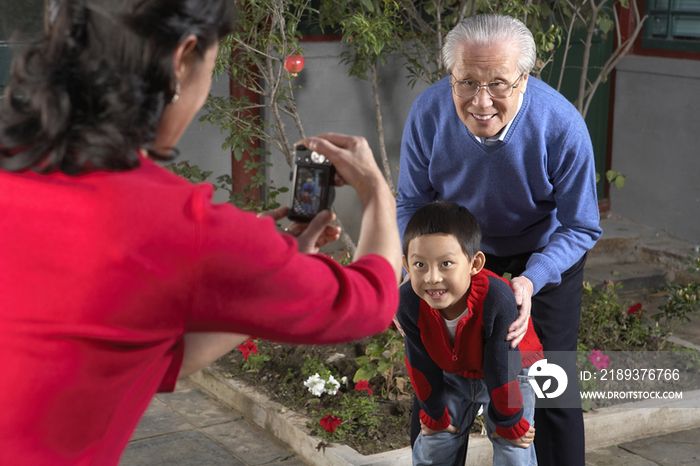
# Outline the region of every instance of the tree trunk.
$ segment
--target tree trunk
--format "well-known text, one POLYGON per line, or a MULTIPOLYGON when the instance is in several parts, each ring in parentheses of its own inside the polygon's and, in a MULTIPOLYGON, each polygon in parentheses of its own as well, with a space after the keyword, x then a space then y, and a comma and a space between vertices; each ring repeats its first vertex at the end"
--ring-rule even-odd
POLYGON ((376 125, 379 142, 380 155, 385 173, 386 180, 393 194, 396 196, 396 190, 393 183, 392 176, 385 145, 383 122, 378 90, 378 83, 376 63, 371 65, 371 78, 375 107, 376 125))

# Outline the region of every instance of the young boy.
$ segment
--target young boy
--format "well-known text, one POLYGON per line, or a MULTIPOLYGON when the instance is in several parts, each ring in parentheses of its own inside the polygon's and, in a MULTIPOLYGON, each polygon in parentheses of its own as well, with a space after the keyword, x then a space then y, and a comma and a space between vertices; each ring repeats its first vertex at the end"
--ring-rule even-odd
POLYGON ((506 339, 508 328, 519 315, 515 299, 507 281, 484 269, 485 255, 479 250, 481 235, 477 220, 466 208, 450 202, 438 201, 417 210, 407 225, 403 240, 404 266, 410 276, 410 282, 401 286, 398 320, 405 334, 406 364, 419 403, 421 431, 413 447, 413 465, 464 465, 469 429, 480 407, 484 406, 488 434, 494 449, 494 465, 536 465, 533 422, 535 395, 527 376, 528 368, 542 357, 542 347, 535 333, 530 319, 528 330, 518 348, 512 349, 506 339))

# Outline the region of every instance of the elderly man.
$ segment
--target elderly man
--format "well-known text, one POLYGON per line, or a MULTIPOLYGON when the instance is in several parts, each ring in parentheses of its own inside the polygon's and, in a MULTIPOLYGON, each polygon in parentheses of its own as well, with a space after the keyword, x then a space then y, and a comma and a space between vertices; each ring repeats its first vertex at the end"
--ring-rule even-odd
MULTIPOLYGON (((596 197, 594 160, 590 137, 582 117, 568 101, 548 85, 528 74, 535 65, 536 51, 532 34, 521 22, 508 16, 480 15, 463 20, 447 35, 443 51, 444 61, 450 75, 427 89, 413 103, 403 134, 398 191, 398 221, 401 235, 412 214, 423 205, 437 199, 453 201, 466 207, 478 217, 483 233, 482 249, 486 254, 486 267, 501 275, 508 272, 521 314, 510 328, 508 337, 514 347, 522 338, 531 311, 535 329, 546 351, 576 352, 580 316, 583 272, 586 254, 601 235, 596 197)), ((584 466, 584 434, 581 408, 536 409, 535 424, 535 443, 540 466, 584 466)), ((578 394, 576 377, 570 377, 569 387, 578 394)))

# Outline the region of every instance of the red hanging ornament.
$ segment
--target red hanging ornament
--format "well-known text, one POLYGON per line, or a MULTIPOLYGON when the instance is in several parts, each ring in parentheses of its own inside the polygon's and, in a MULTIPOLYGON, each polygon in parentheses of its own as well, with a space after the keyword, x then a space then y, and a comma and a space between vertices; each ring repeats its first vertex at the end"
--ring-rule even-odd
POLYGON ((290 73, 295 76, 304 68, 305 62, 303 56, 299 55, 290 55, 285 61, 284 67, 286 71, 290 73))

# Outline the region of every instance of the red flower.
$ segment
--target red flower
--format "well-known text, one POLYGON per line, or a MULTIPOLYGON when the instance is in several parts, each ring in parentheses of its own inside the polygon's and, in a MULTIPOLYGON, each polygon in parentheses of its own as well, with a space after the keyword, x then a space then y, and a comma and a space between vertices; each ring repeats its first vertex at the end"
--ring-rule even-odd
POLYGON ((329 433, 333 433, 334 431, 343 421, 338 416, 328 414, 319 421, 319 424, 329 433))
POLYGON ((258 354, 258 350, 255 342, 251 340, 247 340, 247 341, 240 345, 237 349, 241 351, 245 360, 247 360, 251 353, 256 354, 258 354))
POLYGON ((627 314, 628 315, 636 314, 637 319, 641 319, 643 312, 641 303, 637 303, 634 305, 629 307, 627 314))
POLYGON ((373 391, 369 388, 373 385, 369 385, 367 381, 363 380, 359 380, 356 384, 354 389, 356 390, 354 391, 367 391, 369 395, 373 395, 373 391))

